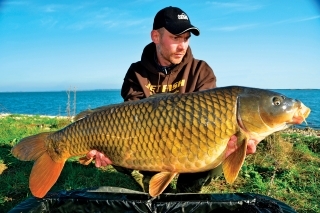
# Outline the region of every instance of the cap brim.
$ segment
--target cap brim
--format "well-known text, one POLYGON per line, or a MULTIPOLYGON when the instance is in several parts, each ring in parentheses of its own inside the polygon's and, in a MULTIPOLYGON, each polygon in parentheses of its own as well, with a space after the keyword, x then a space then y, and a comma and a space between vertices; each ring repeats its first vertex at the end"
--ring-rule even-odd
POLYGON ((198 36, 200 33, 199 29, 195 27, 190 27, 192 28, 189 28, 185 30, 178 34, 175 35, 179 35, 189 31, 195 35, 196 36, 198 36))
POLYGON ((182 24, 182 23, 177 26, 171 25, 172 26, 168 25, 165 28, 171 33, 175 35, 180 35, 184 33, 189 31, 195 35, 196 36, 198 36, 200 33, 199 29, 188 23, 189 24, 182 24))

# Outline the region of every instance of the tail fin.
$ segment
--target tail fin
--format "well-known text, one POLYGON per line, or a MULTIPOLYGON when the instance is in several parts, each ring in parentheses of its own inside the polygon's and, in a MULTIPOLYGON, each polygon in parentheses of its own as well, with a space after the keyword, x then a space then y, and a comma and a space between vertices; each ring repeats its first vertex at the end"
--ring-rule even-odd
POLYGON ((65 161, 62 163, 58 163, 54 162, 48 154, 46 151, 45 153, 38 158, 35 162, 30 175, 29 184, 30 189, 33 195, 40 198, 44 197, 46 194, 55 183, 60 175, 65 163, 65 161))
POLYGON ((35 161, 30 175, 29 184, 30 189, 33 195, 40 198, 44 197, 57 180, 60 174, 65 163, 65 160, 58 163, 52 160, 47 151, 45 141, 47 137, 50 133, 40 133, 40 134, 24 138, 17 145, 12 148, 12 154, 17 158, 24 161, 35 161))
POLYGON ((22 139, 18 144, 13 147, 12 152, 13 156, 14 156, 20 160, 24 161, 28 161, 37 160, 41 155, 47 151, 47 149, 45 145, 45 141, 47 137, 50 133, 41 133, 36 135, 27 137, 22 139))

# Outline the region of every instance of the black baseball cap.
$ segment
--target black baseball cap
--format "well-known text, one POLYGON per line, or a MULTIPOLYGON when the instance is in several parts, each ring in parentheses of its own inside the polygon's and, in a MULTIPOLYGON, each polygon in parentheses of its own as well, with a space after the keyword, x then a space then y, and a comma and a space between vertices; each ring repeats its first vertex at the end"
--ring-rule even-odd
POLYGON ((163 27, 171 33, 171 34, 178 35, 182 34, 188 31, 192 32, 194 35, 198 36, 200 33, 199 29, 192 25, 188 16, 184 11, 179 8, 170 6, 162 9, 157 13, 154 19, 153 27, 153 31, 163 27))

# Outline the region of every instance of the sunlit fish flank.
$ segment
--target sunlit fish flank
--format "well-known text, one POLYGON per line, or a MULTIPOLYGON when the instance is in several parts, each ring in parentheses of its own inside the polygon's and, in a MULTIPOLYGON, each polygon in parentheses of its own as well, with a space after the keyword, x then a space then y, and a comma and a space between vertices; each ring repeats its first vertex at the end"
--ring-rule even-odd
POLYGON ((97 150, 105 154, 115 165, 133 169, 159 172, 150 180, 149 193, 153 197, 161 194, 175 176, 180 173, 194 173, 213 169, 221 165, 227 183, 233 183, 236 179, 247 154, 255 152, 255 146, 263 139, 274 132, 285 129, 293 124, 301 124, 309 115, 310 109, 300 102, 275 92, 254 88, 232 86, 185 94, 171 94, 157 95, 138 101, 130 101, 119 104, 101 107, 89 112, 82 113, 77 121, 56 132, 42 133, 22 139, 12 150, 13 155, 21 160, 30 161, 35 161, 31 172, 29 184, 33 195, 40 198, 46 195, 58 178, 67 159, 71 157, 84 155, 91 150, 97 150), (232 135, 236 135, 238 139, 236 143, 228 144, 229 140, 232 135))

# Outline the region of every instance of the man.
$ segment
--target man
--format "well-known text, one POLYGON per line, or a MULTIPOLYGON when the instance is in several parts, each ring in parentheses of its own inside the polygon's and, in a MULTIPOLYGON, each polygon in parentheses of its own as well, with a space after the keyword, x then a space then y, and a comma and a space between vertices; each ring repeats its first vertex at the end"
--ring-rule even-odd
MULTIPOLYGON (((186 13, 179 8, 175 7, 166 7, 158 12, 155 17, 151 34, 152 43, 148 44, 144 49, 142 54, 141 61, 132 64, 126 74, 122 87, 121 94, 125 101, 132 100, 137 100, 146 98, 156 93, 185 93, 198 91, 216 87, 216 78, 212 70, 205 61, 194 59, 189 45, 189 41, 192 32, 196 37, 200 34, 199 29, 195 27, 191 24, 190 19, 186 13)), ((211 180, 208 172, 202 172, 200 173, 180 174, 177 181, 177 192, 199 192, 202 186, 206 181, 211 180)), ((150 179, 156 173, 140 171, 143 174, 142 183, 138 180, 146 192, 148 190, 148 184, 150 179)), ((131 171, 126 170, 126 173, 131 173, 131 171)), ((119 167, 115 167, 120 171, 119 167)))
POLYGON ((188 15, 180 9, 175 7, 166 7, 158 12, 154 18, 153 29, 151 35, 152 42, 145 47, 142 54, 141 61, 132 64, 129 69, 124 79, 122 87, 121 94, 125 101, 130 100, 136 100, 148 97, 153 94, 166 92, 175 93, 177 92, 182 93, 198 91, 216 87, 216 78, 212 70, 205 61, 194 59, 188 43, 192 33, 197 36, 200 34, 199 30, 191 24, 188 15))
MULTIPOLYGON (((188 16, 185 12, 176 7, 166 7, 158 12, 155 17, 151 34, 152 43, 148 44, 144 49, 142 54, 141 61, 131 64, 125 76, 121 92, 122 97, 126 101, 139 100, 148 97, 157 93, 185 93, 199 91, 216 87, 216 78, 210 66, 204 61, 193 58, 189 43, 191 33, 197 36, 200 34, 199 29, 192 25, 188 16)), ((190 173, 180 174, 177 181, 176 192, 200 192, 203 185, 210 182, 213 173, 220 172, 219 167, 215 170, 197 173, 190 173)), ((148 185, 151 178, 156 172, 140 171, 140 174, 132 170, 114 166, 118 171, 123 172, 133 177, 141 186, 144 191, 148 192, 148 185)), ((95 150, 91 150, 87 155, 87 159, 94 158, 97 167, 107 165, 113 163, 106 156, 95 150)), ((231 144, 236 142, 237 138, 233 135, 228 142, 231 144)))

